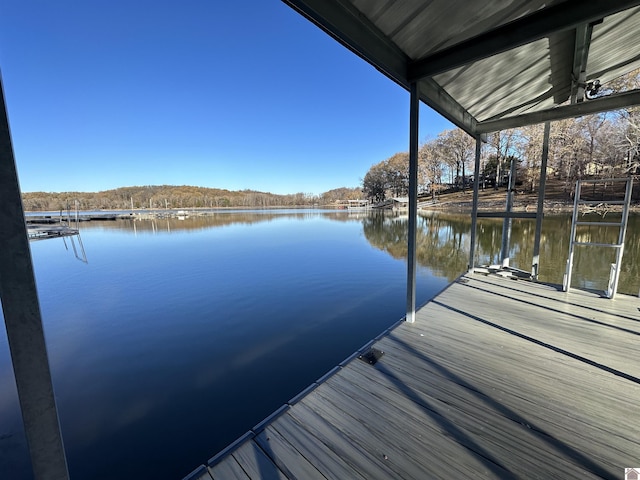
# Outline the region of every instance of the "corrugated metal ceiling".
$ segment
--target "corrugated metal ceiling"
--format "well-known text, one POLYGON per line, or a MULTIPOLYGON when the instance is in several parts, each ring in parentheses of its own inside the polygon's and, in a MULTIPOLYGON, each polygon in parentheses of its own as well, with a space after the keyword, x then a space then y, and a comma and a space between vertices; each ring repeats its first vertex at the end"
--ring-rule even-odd
POLYGON ((604 83, 640 67, 640 1, 604 0, 500 0, 477 2, 466 0, 283 0, 405 88, 413 81, 418 81, 422 100, 471 134, 511 126, 545 120, 552 107, 556 116, 560 115, 557 105, 567 102, 577 91, 577 103, 586 104, 562 114, 612 109, 615 104, 640 104, 640 95, 631 94, 615 99, 583 100, 584 94, 576 89, 594 78, 604 83), (572 81, 582 72, 581 82, 572 81))
POLYGON ((504 0, 494 1, 465 1, 437 0, 433 1, 411 0, 404 1, 384 0, 378 1, 356 0, 352 3, 363 12, 386 36, 400 47, 412 60, 417 60, 425 56, 474 37, 486 31, 505 24, 553 3, 561 3, 561 0, 551 1, 541 0, 518 2, 504 0), (375 15, 369 16, 369 11, 375 11, 375 15))

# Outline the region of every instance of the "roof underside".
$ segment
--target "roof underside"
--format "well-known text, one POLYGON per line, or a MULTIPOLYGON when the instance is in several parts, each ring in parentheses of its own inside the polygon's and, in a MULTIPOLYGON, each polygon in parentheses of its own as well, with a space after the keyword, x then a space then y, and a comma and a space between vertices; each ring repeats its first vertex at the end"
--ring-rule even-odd
POLYGON ((585 84, 596 79, 603 84, 640 67, 640 1, 602 0, 487 0, 483 2, 464 0, 283 0, 406 89, 413 82, 418 82, 421 100, 472 135, 503 129, 640 104, 640 91, 635 91, 585 100, 585 84))

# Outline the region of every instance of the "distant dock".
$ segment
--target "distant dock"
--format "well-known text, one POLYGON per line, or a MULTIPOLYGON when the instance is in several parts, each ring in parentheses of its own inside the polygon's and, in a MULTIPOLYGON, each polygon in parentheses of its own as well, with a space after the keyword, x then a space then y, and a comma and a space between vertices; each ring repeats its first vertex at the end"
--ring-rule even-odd
POLYGON ((65 225, 47 225, 27 224, 27 231, 29 240, 40 240, 78 235, 79 233, 78 229, 72 228, 65 225))
POLYGON ((34 215, 32 214, 25 217, 27 224, 58 224, 62 222, 75 222, 76 220, 80 222, 93 221, 112 221, 118 218, 118 214, 108 213, 89 213, 91 214, 84 213, 80 214, 76 217, 75 213, 59 215, 34 215))
POLYGON ((555 286, 476 273, 465 275, 418 311, 415 323, 398 322, 217 455, 188 475, 185 480, 238 479, 312 479, 539 478, 623 478, 625 468, 640 463, 640 421, 637 414, 640 391, 640 298, 622 295, 611 300, 583 291, 562 292, 555 286))

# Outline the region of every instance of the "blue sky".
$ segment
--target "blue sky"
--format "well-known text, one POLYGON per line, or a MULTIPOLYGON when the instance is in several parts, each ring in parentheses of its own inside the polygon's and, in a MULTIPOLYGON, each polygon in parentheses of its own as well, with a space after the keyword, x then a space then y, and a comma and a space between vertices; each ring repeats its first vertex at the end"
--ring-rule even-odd
MULTIPOLYGON (((132 185, 196 185, 234 190, 249 189, 279 193, 319 193, 342 186, 357 187, 370 166, 408 148, 408 93, 326 35, 279 0, 216 1, 84 0, 3 0, 0 18, 0 65, 22 191, 96 191, 132 185)), ((431 137, 453 126, 423 104, 421 108, 420 139, 431 137)))

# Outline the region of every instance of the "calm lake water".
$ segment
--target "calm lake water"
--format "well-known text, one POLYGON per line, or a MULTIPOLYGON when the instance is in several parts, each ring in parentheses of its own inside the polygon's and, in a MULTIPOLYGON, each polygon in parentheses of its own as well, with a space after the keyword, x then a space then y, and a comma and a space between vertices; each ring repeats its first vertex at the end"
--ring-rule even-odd
MULTIPOLYGON (((312 210, 289 211, 223 212, 210 216, 173 219, 82 223, 80 232, 88 263, 76 259, 73 246, 81 256, 77 239, 57 239, 31 243, 61 422, 71 476, 78 479, 181 478, 404 315, 406 272, 406 216, 312 210)), ((470 221, 468 215, 436 215, 419 218, 417 303, 425 303, 467 269, 470 221)), ((31 478, 4 329, 0 335, 0 478, 31 478)), ((543 228, 540 280, 561 283, 568 250, 570 216, 546 216, 543 228)), ((605 289, 613 253, 606 250, 577 250, 574 287, 605 289)), ((640 216, 634 215, 630 222, 619 291, 637 295, 640 288, 640 216)), ((530 221, 514 221, 511 247, 512 265, 530 271, 535 223, 530 221)), ((479 263, 499 262, 502 221, 479 222, 479 263)), ((582 239, 611 242, 613 233, 609 227, 586 227, 578 232, 582 239)))

